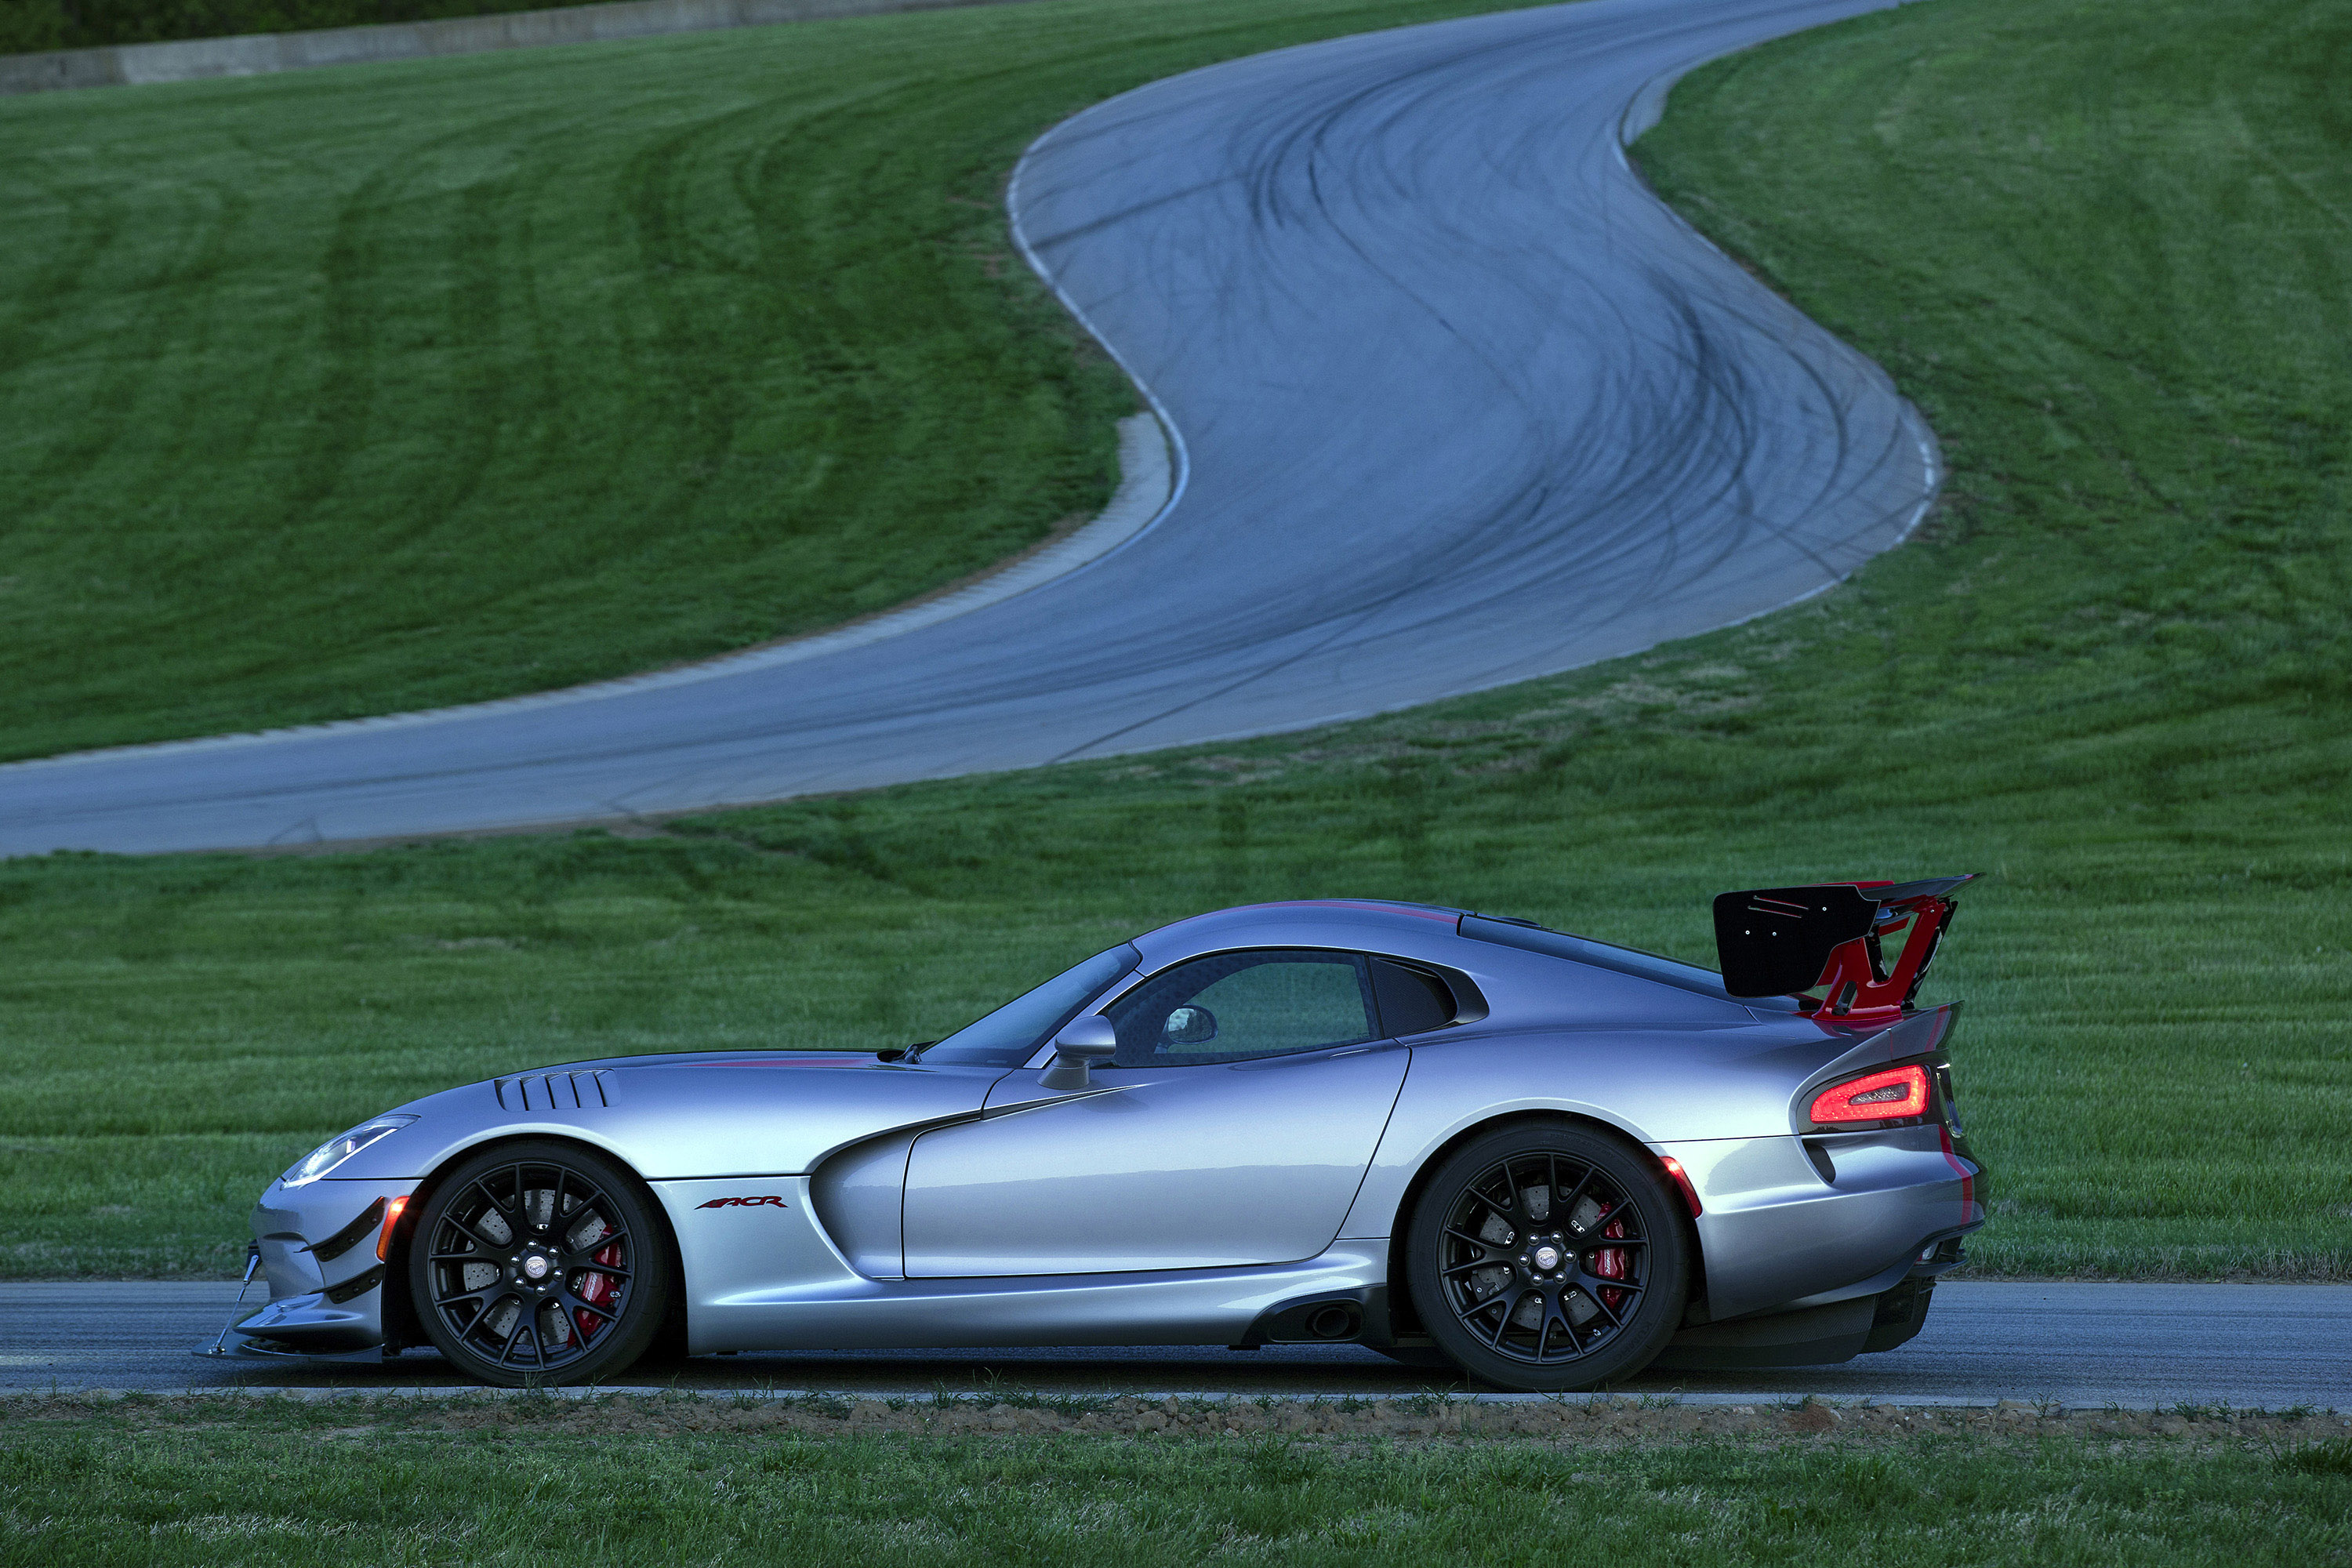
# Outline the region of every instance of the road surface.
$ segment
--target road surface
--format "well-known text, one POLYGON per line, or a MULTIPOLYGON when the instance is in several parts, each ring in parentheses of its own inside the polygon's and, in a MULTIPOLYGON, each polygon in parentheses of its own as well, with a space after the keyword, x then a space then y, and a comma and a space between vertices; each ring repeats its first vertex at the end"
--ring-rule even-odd
MULTIPOLYGON (((1654 1374, 1622 1390, 1716 1401, 1738 1397, 1987 1405, 2002 1399, 2145 1408, 2179 1403, 2352 1409, 2352 1286, 1961 1282, 1941 1285, 1923 1331, 1906 1347, 1834 1366, 1768 1372, 1654 1374)), ((1252 1352, 1196 1349, 865 1352, 695 1358, 657 1379, 688 1388, 901 1393, 970 1392, 1001 1386, 1076 1393, 1204 1393, 1376 1396, 1461 1386, 1353 1347, 1275 1347, 1252 1352)), ((0 1391, 269 1386, 367 1390, 458 1384, 438 1356, 421 1351, 375 1366, 328 1362, 259 1365, 198 1361, 189 1352, 218 1333, 237 1291, 234 1283, 0 1283, 0 1391)))

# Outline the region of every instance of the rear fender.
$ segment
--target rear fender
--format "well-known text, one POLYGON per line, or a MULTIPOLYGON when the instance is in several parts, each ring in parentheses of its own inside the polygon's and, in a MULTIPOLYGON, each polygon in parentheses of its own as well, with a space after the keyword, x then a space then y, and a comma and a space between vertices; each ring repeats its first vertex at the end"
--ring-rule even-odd
POLYGON ((1683 1140, 1788 1134, 1790 1100, 1799 1084, 1849 1056, 1869 1063, 1884 1058, 1869 1039, 1790 1016, 1733 1028, 1524 1030, 1448 1037, 1415 1044, 1403 1087, 1339 1237, 1348 1240, 1390 1237, 1402 1220, 1409 1191, 1417 1174, 1467 1130, 1515 1115, 1545 1113, 1582 1119, 1645 1146, 1683 1140))
POLYGON ((1681 1163, 1703 1204, 1696 1228, 1708 1260, 1706 1310, 1714 1321, 1778 1309, 1797 1301, 1828 1301, 1885 1274, 1900 1279, 1926 1241, 1981 1225, 1984 1210, 1966 1191, 1967 1180, 1946 1154, 1941 1127, 1929 1125, 1870 1133, 1846 1141, 1827 1174, 1807 1152, 1806 1141, 1795 1135, 1664 1143, 1658 1150, 1681 1163))

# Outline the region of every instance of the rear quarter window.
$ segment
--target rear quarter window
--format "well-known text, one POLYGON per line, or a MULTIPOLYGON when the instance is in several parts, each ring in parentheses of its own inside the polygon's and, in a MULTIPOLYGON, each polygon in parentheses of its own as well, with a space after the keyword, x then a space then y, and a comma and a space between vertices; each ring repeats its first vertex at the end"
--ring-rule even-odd
POLYGON ((1449 987, 1437 977, 1402 964, 1377 958, 1370 961, 1371 976, 1383 1034, 1390 1037, 1417 1035, 1440 1028, 1454 1021, 1459 1009, 1449 987))

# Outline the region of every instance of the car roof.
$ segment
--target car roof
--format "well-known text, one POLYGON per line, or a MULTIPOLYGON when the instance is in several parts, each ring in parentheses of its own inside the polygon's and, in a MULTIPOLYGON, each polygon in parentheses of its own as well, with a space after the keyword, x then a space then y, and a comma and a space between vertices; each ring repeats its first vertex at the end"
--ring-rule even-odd
POLYGON ((1412 946, 1423 945, 1432 934, 1454 935, 1463 912, 1457 909, 1395 900, 1331 899, 1285 900, 1239 906, 1185 918, 1143 933, 1133 940, 1150 969, 1195 952, 1241 946, 1321 946, 1384 948, 1397 944, 1381 939, 1386 934, 1412 946))
MULTIPOLYGON (((1324 899, 1273 901, 1213 911, 1172 922, 1133 939, 1148 973, 1202 953, 1254 947, 1319 947, 1381 952, 1458 969, 1475 977, 1500 1016, 1549 1014, 1557 1008, 1559 963, 1610 974, 1615 986, 1625 979, 1727 1005, 1752 1018, 1752 1010, 1728 996, 1714 972, 1681 961, 1561 932, 1510 918, 1479 917, 1455 907, 1383 900, 1324 899)), ((1770 1000, 1757 1005, 1781 1010, 1770 1000)))

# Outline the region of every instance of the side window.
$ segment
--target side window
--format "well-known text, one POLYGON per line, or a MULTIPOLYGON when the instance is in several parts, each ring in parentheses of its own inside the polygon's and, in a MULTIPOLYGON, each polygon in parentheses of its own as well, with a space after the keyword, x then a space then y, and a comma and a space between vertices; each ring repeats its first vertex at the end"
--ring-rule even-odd
POLYGON ((1352 954, 1328 952, 1274 950, 1222 954, 1192 961, 1142 984, 1105 1011, 1118 1032, 1117 1066, 1168 1066, 1227 1062, 1359 1043, 1378 1037, 1364 960, 1352 954))

